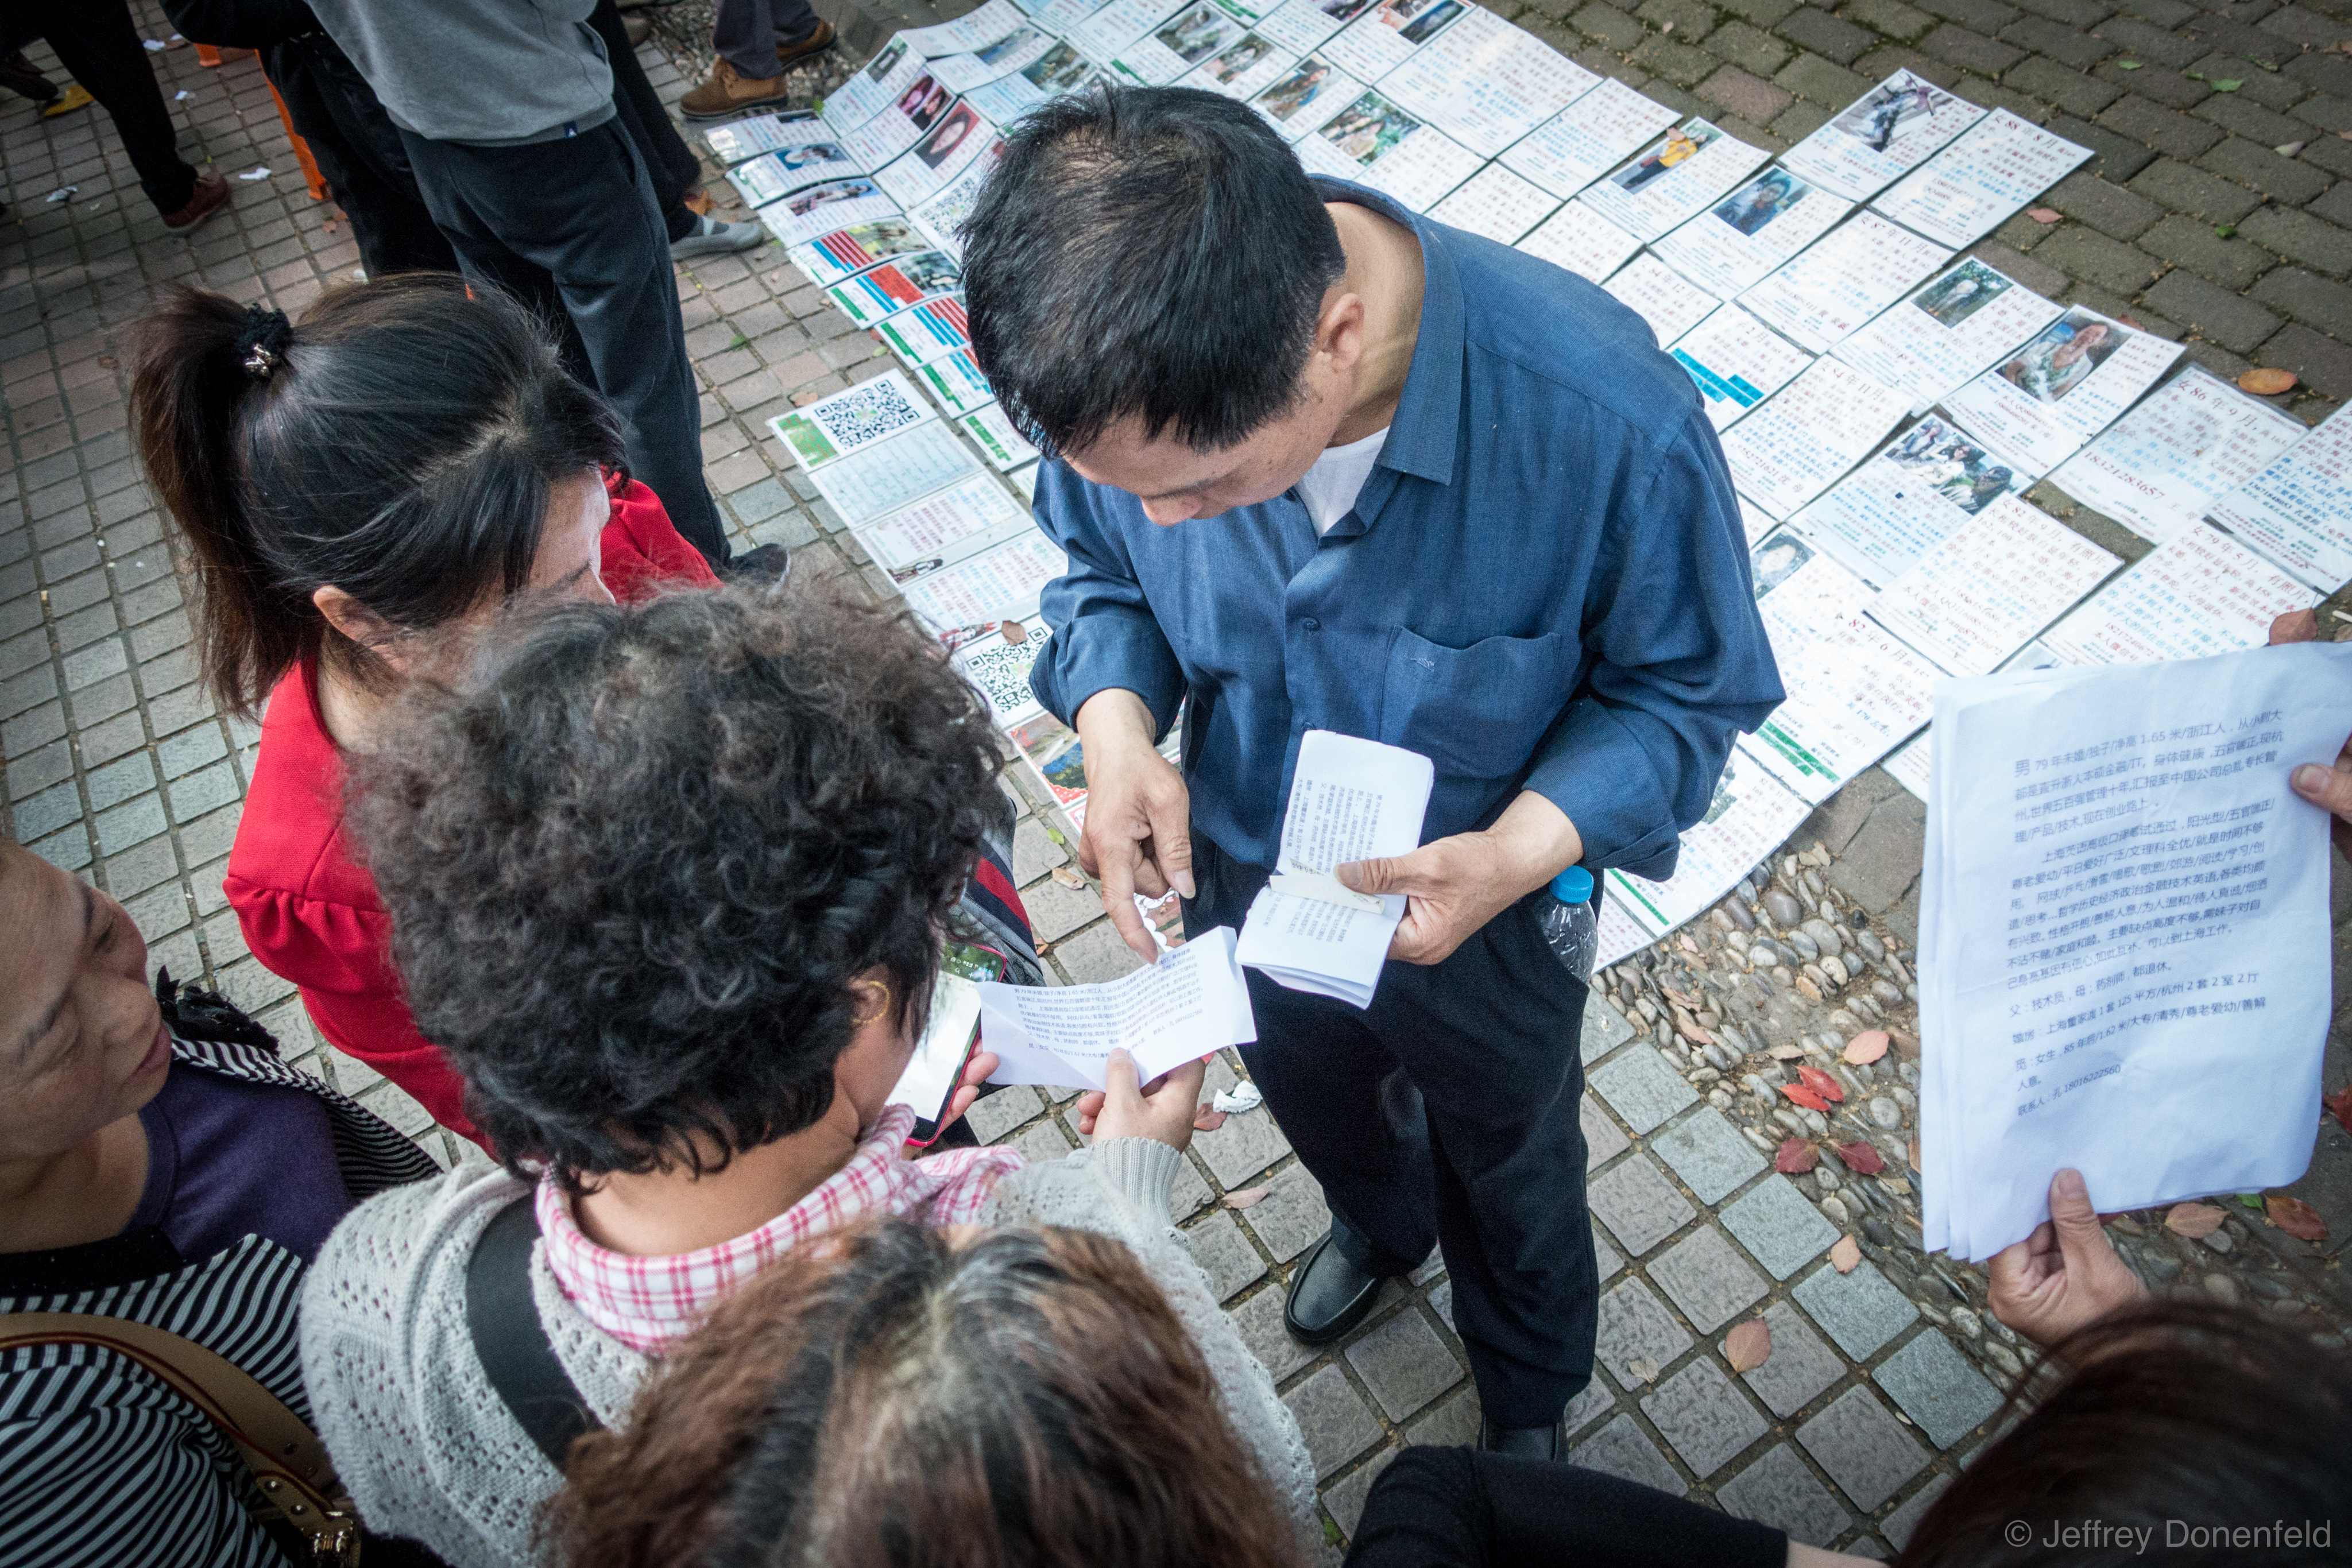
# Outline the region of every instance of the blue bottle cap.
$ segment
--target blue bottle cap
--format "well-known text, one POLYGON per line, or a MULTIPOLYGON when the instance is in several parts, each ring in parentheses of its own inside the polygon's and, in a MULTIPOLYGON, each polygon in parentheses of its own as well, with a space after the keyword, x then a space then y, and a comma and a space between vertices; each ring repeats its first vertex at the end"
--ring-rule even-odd
POLYGON ((1592 873, 1581 865, 1575 865, 1568 868, 1552 880, 1549 890, 1555 899, 1567 904, 1581 904, 1591 901, 1594 885, 1592 873))

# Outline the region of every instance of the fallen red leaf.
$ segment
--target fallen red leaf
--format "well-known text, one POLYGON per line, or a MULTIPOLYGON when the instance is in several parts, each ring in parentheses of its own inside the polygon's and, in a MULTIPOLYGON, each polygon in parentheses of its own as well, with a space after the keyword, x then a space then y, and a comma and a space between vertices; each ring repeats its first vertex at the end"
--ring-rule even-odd
POLYGON ((1727 1335, 1722 1347, 1724 1354, 1735 1374, 1743 1374, 1763 1364, 1770 1356, 1772 1346, 1769 1324, 1760 1317, 1736 1325, 1727 1335))
POLYGON ((1888 1034, 1883 1030, 1868 1030, 1856 1035, 1848 1043, 1842 1053, 1843 1061, 1853 1065, 1866 1065, 1878 1060, 1885 1054, 1891 1044, 1888 1034))
POLYGON ((2063 221, 2063 214, 2057 211, 2045 207, 2035 207, 2028 210, 2027 215, 2039 224, 2051 225, 2063 221))
POLYGON ((2267 636, 2267 645, 2285 645, 2317 641, 2318 626, 2314 610, 2305 608, 2283 613, 2273 620, 2267 636))
POLYGON ((2323 1101, 2324 1108, 2336 1118, 2340 1124, 2348 1132, 2352 1132, 2352 1084, 2323 1101))
POLYGON ((1843 1090, 1834 1078, 1817 1067, 1801 1063, 1798 1069, 1800 1076, 1805 1085, 1827 1101, 1834 1103, 1843 1102, 1845 1097, 1843 1090))
POLYGON ((2257 395, 2276 395, 2291 390, 2298 383, 2298 378, 2294 372, 2273 368, 2245 371, 2236 380, 2241 389, 2257 395))
POLYGON ((1828 1259, 1840 1274, 1849 1273, 1861 1262, 1861 1253, 1858 1242, 1850 1235, 1844 1235, 1832 1246, 1828 1259))
POLYGON ((1878 1175, 1885 1170, 1885 1162, 1878 1150, 1866 1141, 1856 1141, 1837 1145, 1837 1152, 1841 1159, 1851 1170, 1861 1175, 1878 1175))
POLYGON ((2189 1239, 2197 1239, 2208 1235, 2220 1227, 2224 1215, 2219 1207, 2203 1203, 2185 1202, 2174 1206, 2167 1214, 2164 1223, 2166 1228, 2189 1239))
POLYGON ((1784 1085, 1780 1086, 1781 1092, 1793 1103, 1807 1109, 1826 1113, 1829 1108, 1828 1103, 1810 1089, 1802 1085, 1784 1085))
POLYGON ((1818 1152, 1811 1145, 1803 1140, 1792 1137, 1785 1141, 1775 1154, 1775 1169, 1783 1174, 1795 1175, 1811 1172, 1818 1164, 1818 1152))
POLYGON ((2265 1197, 2264 1205, 2266 1213, 2272 1224, 2294 1237, 2310 1242, 2319 1242, 2327 1239, 2328 1228, 2323 1218, 2305 1201, 2286 1195, 2273 1194, 2265 1197))

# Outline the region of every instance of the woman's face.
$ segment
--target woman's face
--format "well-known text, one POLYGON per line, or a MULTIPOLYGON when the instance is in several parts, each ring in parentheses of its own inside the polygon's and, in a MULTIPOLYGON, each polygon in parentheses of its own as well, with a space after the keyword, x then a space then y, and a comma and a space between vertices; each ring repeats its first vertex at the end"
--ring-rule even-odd
POLYGON ((10 936, 0 946, 0 1160, 45 1158, 71 1149, 110 1123, 136 1113, 161 1089, 170 1064, 169 1036, 145 977, 146 945, 130 917, 117 901, 14 843, 0 843, 0 928, 10 936))

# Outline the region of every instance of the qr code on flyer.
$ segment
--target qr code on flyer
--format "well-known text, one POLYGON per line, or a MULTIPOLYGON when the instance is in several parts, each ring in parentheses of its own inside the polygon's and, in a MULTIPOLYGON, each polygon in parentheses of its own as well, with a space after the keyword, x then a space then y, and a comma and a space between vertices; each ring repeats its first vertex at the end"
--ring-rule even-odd
POLYGON ((993 638, 958 655, 971 680, 982 691, 1000 722, 1008 721, 1034 711, 1039 706, 1028 682, 1043 640, 1043 632, 1033 632, 1026 642, 1015 644, 993 638))
POLYGON ((904 380, 894 372, 873 380, 810 405, 801 412, 817 424, 838 451, 847 452, 922 420, 925 413, 904 380))

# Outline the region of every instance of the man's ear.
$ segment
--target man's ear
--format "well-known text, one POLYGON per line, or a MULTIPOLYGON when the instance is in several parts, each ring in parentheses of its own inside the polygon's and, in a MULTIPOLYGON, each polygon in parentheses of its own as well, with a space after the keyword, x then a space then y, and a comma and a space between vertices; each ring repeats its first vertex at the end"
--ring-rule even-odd
POLYGON ((1360 293, 1334 291, 1327 299, 1318 321, 1315 350, 1328 358, 1333 370, 1344 371, 1352 369, 1362 356, 1365 338, 1366 308, 1360 293))
POLYGON ((404 673, 407 662, 394 627, 338 586, 327 585, 313 591, 311 601, 330 626, 349 641, 373 653, 396 671, 404 673))

